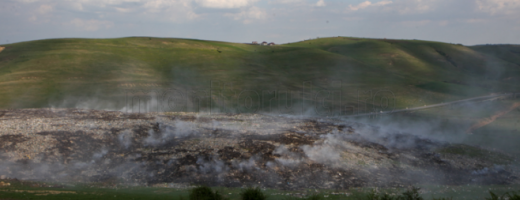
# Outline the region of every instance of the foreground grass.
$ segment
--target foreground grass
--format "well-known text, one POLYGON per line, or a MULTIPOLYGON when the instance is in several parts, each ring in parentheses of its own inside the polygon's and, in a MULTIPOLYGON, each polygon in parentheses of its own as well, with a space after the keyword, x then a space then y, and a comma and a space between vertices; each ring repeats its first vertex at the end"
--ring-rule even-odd
POLYGON ((10 183, 10 185, 0 187, 0 199, 40 199, 44 200, 49 199, 63 200, 70 199, 130 199, 134 200, 145 199, 175 199, 180 200, 197 199, 205 199, 204 194, 210 194, 211 199, 236 200, 249 199, 264 200, 298 200, 302 199, 309 200, 373 200, 394 199, 398 200, 441 199, 480 199, 491 198, 490 192, 494 194, 498 197, 503 196, 507 193, 513 195, 520 190, 519 186, 475 186, 471 185, 465 186, 430 186, 426 185, 419 189, 392 189, 370 188, 361 188, 346 190, 321 190, 311 189, 292 191, 285 191, 273 189, 229 188, 221 187, 207 188, 201 193, 202 189, 196 187, 191 189, 181 189, 162 187, 141 187, 119 186, 104 187, 97 185, 70 185, 66 186, 62 185, 31 182, 9 181, 4 180, 4 183, 10 183))

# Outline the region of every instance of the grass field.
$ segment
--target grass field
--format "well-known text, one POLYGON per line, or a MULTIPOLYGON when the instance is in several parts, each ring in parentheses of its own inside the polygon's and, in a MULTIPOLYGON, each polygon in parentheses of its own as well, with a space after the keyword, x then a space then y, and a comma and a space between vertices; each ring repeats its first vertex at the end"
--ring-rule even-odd
MULTIPOLYGON (((392 106, 399 108, 410 107, 415 104, 429 104, 500 92, 520 91, 520 45, 484 46, 464 46, 430 41, 368 39, 341 37, 323 38, 273 46, 267 46, 185 39, 132 37, 112 39, 57 39, 33 41, 4 45, 5 49, 0 54, 0 108, 17 108, 57 106, 62 107, 76 107, 81 103, 95 99, 104 102, 114 108, 124 108, 125 95, 130 91, 146 91, 170 89, 188 91, 193 99, 204 99, 206 108, 211 95, 213 106, 236 108, 242 105, 240 97, 251 96, 255 106, 251 110, 269 110, 266 108, 280 108, 286 91, 292 91, 293 105, 324 101, 329 105, 350 105, 361 112, 368 110, 359 105, 359 101, 375 98, 379 95, 391 95, 395 102, 392 106), (229 99, 239 99, 225 105, 217 103, 216 93, 229 99), (278 91, 277 103, 267 101, 275 96, 274 90, 278 91), (302 89, 305 93, 302 101, 302 89), (213 93, 209 94, 210 87, 213 93)), ((192 105, 183 105, 183 109, 196 108, 192 105)), ((369 105, 379 103, 368 101, 369 105)))
MULTIPOLYGON (((158 185, 151 187, 113 186, 108 187, 99 185, 72 185, 54 184, 34 182, 26 182, 12 181, 10 186, 0 187, 0 198, 5 199, 36 199, 40 200, 51 199, 61 200, 76 199, 126 199, 130 200, 151 199, 174 199, 179 200, 183 199, 187 200, 189 196, 190 188, 182 189, 171 188, 166 184, 162 186, 158 185)), ((398 195, 405 191, 405 188, 390 188, 386 189, 376 188, 354 188, 349 190, 320 190, 312 189, 288 191, 272 189, 262 189, 268 200, 294 200, 305 199, 312 195, 316 195, 323 200, 372 200, 368 197, 371 192, 375 191, 380 194, 388 194, 392 196, 398 195)), ((425 199, 430 199, 451 198, 455 200, 462 199, 484 199, 489 196, 489 190, 499 195, 509 192, 519 192, 517 186, 477 186, 473 185, 463 186, 453 186, 423 185, 419 191, 420 195, 425 199)), ((216 187, 212 190, 217 191, 226 199, 231 200, 240 200, 240 193, 246 188, 234 188, 216 187)))

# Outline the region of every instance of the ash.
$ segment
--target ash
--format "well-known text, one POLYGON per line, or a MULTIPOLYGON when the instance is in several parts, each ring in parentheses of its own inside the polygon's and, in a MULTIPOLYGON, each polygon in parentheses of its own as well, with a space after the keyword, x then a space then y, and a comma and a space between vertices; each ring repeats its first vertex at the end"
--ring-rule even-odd
POLYGON ((121 183, 150 185, 167 183, 171 185, 196 184, 233 187, 256 186, 285 189, 313 188, 332 189, 373 186, 380 187, 399 187, 426 183, 449 184, 517 184, 517 169, 506 164, 498 166, 489 160, 459 155, 439 154, 437 150, 451 144, 410 134, 386 132, 380 128, 358 123, 328 119, 297 118, 251 114, 217 114, 209 115, 193 113, 155 113, 133 114, 110 111, 67 109, 18 109, 20 110, 0 110, 0 176, 12 178, 43 181, 121 183))

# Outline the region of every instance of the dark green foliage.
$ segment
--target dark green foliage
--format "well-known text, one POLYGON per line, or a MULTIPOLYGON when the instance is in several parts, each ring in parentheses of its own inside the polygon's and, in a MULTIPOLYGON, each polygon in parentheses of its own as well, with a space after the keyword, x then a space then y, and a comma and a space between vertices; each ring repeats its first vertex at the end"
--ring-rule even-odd
POLYGON ((319 194, 315 194, 313 195, 312 195, 306 198, 306 200, 321 200, 322 198, 319 194))
POLYGON ((374 190, 373 190, 367 194, 366 197, 367 200, 379 200, 379 194, 374 190))
POLYGON ((221 195, 220 195, 218 191, 217 192, 213 192, 210 187, 204 186, 200 186, 191 190, 189 197, 189 200, 221 200, 223 199, 221 195))
POLYGON ((486 200, 497 200, 502 199, 500 198, 495 194, 493 192, 489 191, 491 198, 486 198, 486 200))
POLYGON ((420 196, 419 192, 420 188, 416 188, 414 187, 402 193, 401 195, 397 196, 391 196, 388 194, 380 194, 374 191, 370 192, 366 197, 367 200, 425 200, 420 196))
POLYGON ((510 200, 520 200, 520 195, 519 195, 515 193, 510 193, 512 194, 507 193, 506 194, 509 199, 510 200))
POLYGON ((263 193, 259 188, 246 188, 240 195, 242 200, 265 200, 266 198, 266 197, 263 193))
POLYGON ((434 198, 431 200, 454 200, 451 198, 434 198))
POLYGON ((410 189, 402 193, 402 194, 399 198, 399 200, 423 200, 419 193, 420 188, 419 188, 414 187, 410 189))
POLYGON ((486 198, 486 200, 520 200, 520 195, 517 194, 513 192, 514 193, 506 193, 500 196, 496 194, 491 191, 489 191, 491 197, 490 198, 486 198))
POLYGON ((391 195, 384 193, 386 194, 380 194, 373 190, 368 194, 367 195, 366 199, 369 200, 398 200, 399 198, 399 196, 389 196, 391 195))
POLYGON ((392 200, 395 198, 387 194, 384 194, 378 199, 383 200, 392 200))

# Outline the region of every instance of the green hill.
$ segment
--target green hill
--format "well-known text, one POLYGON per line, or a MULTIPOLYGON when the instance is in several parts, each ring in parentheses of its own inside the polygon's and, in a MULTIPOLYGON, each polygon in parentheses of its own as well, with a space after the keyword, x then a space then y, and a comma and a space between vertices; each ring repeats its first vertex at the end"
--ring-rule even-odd
POLYGON ((161 105, 180 110, 190 110, 211 106, 224 110, 242 107, 251 110, 290 109, 288 105, 315 105, 328 109, 343 105, 339 111, 344 112, 354 109, 361 111, 383 99, 386 107, 402 108, 417 105, 436 103, 501 92, 520 91, 520 45, 466 46, 429 41, 369 39, 343 37, 323 38, 273 46, 264 46, 234 43, 185 39, 132 37, 113 39, 51 39, 4 45, 5 49, 0 52, 0 108, 47 107, 51 106, 74 107, 90 102, 96 106, 120 109, 137 96, 146 97, 152 90, 168 97, 161 105), (285 101, 288 94, 292 94, 291 101, 285 101), (302 89, 305 95, 301 96, 302 89))

